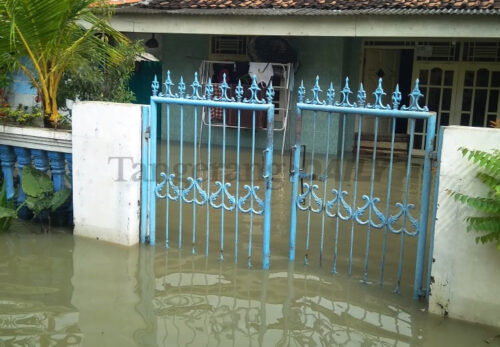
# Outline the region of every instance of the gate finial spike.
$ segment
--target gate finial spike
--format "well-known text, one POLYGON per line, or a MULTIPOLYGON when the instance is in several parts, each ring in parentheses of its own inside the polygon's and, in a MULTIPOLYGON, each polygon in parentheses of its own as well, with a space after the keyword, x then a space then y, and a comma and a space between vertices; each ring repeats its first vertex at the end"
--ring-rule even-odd
POLYGON ((333 82, 331 82, 329 87, 327 91, 327 99, 328 105, 333 105, 335 96, 335 92, 333 84, 333 82))
POLYGON ((198 80, 198 74, 196 71, 194 74, 194 80, 192 84, 191 85, 192 89, 192 93, 191 98, 197 100, 202 99, 199 93, 201 88, 201 85, 198 80))
POLYGON ((238 80, 238 84, 236 88, 235 89, 236 100, 239 102, 243 101, 242 100, 244 91, 241 82, 241 80, 238 80))
POLYGON ((352 92, 349 87, 349 79, 347 76, 345 80, 345 85, 341 92, 342 96, 342 100, 339 102, 335 103, 336 106, 351 107, 355 106, 349 102, 349 94, 352 94, 352 92))
POLYGON ((425 106, 421 107, 418 102, 421 97, 424 95, 420 92, 419 87, 419 79, 417 78, 415 82, 415 85, 413 90, 409 95, 411 99, 410 101, 410 105, 408 106, 404 106, 403 105, 402 110, 421 111, 428 112, 428 110, 427 106, 425 106))
POLYGON ((394 110, 398 110, 402 97, 401 93, 399 89, 399 84, 396 84, 396 87, 394 92, 392 95, 393 108, 394 110))
POLYGON ((174 84, 171 79, 170 74, 170 70, 167 70, 167 77, 165 83, 164 82, 165 88, 165 92, 164 96, 169 97, 175 97, 177 96, 172 93, 172 88, 174 85, 174 84))
POLYGON ((270 82, 266 92, 267 100, 267 101, 270 105, 273 101, 275 93, 272 82, 271 80, 270 82))
POLYGON ((207 100, 211 100, 213 93, 213 87, 212 83, 211 78, 209 78, 205 89, 205 97, 207 100))
POLYGON ((152 88, 153 96, 158 96, 159 87, 159 83, 158 81, 157 76, 155 73, 154 79, 151 86, 152 88))
POLYGON ((316 104, 317 105, 321 105, 325 104, 325 102, 320 100, 319 97, 319 95, 322 91, 319 85, 319 76, 316 76, 315 83, 314 87, 310 90, 313 92, 313 96, 311 100, 306 100, 306 103, 316 104))
POLYGON ((180 98, 184 98, 184 96, 186 88, 185 84, 183 80, 183 78, 181 75, 180 80, 178 86, 179 96, 180 98))
POLYGON ((256 76, 255 74, 252 78, 252 83, 250 88, 249 88, 251 92, 251 96, 250 99, 244 99, 244 102, 253 103, 262 103, 266 101, 264 101, 259 99, 257 93, 261 90, 258 86, 256 78, 256 76))
POLYGON ((303 103, 305 98, 305 88, 303 82, 303 80, 301 80, 301 83, 298 89, 298 101, 299 103, 303 103))
POLYGON ((387 105, 383 105, 382 99, 385 94, 386 96, 386 94, 383 89, 382 84, 382 78, 379 78, 378 82, 378 86, 376 90, 373 93, 374 97, 375 95, 375 100, 373 105, 368 104, 367 107, 377 109, 387 109, 391 108, 387 105))
POLYGON ((357 94, 357 98, 359 106, 360 107, 364 107, 366 102, 366 93, 363 87, 363 83, 360 83, 360 87, 357 94))
POLYGON ((220 85, 219 88, 221 92, 221 96, 219 98, 215 98, 215 100, 220 101, 234 101, 234 98, 230 98, 227 93, 230 88, 227 82, 226 75, 224 72, 223 77, 223 81, 220 85))

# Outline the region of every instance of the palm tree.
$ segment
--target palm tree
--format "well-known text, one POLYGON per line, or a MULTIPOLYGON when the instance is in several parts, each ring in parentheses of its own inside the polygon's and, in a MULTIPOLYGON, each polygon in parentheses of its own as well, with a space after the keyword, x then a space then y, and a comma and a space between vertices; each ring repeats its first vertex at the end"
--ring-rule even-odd
POLYGON ((111 41, 119 43, 128 43, 127 38, 110 26, 107 20, 109 12, 109 8, 105 6, 105 1, 87 0, 0 0, 0 59, 2 63, 10 62, 27 75, 38 92, 43 110, 53 125, 57 126, 59 118, 57 99, 58 88, 64 71, 75 71, 79 65, 91 59, 103 62, 101 66, 119 64, 125 58, 121 51, 112 46, 111 41))

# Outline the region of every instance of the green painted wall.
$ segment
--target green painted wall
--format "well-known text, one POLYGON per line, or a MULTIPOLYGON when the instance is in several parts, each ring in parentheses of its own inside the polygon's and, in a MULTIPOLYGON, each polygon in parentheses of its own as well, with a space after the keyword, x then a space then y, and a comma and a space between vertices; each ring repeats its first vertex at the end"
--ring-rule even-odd
MULTIPOLYGON (((358 58, 361 51, 361 41, 355 39, 319 37, 295 37, 290 39, 291 44, 296 48, 300 64, 295 74, 295 79, 291 106, 297 101, 297 89, 303 79, 309 98, 311 94, 310 90, 314 84, 316 75, 320 75, 320 85, 323 92, 321 96, 325 97, 328 86, 332 81, 338 96, 344 76, 348 73, 353 83, 353 90, 357 90, 359 65, 358 58)), ((209 35, 194 35, 166 34, 161 36, 162 50, 161 56, 163 64, 163 82, 165 78, 167 69, 171 71, 172 80, 177 84, 181 75, 187 85, 191 84, 193 79, 193 73, 199 69, 202 60, 208 59, 209 45, 209 35)), ((309 152, 312 148, 314 138, 315 150, 322 153, 326 151, 327 121, 326 115, 318 115, 315 135, 313 129, 313 113, 305 113, 303 119, 303 128, 302 139, 309 152)), ((330 154, 334 155, 338 153, 341 130, 340 116, 334 114, 331 119, 330 134, 330 154)), ((192 143, 194 136, 194 127, 192 109, 187 109, 184 120, 184 140, 192 143)), ((293 106, 289 115, 289 126, 285 144, 285 153, 295 140, 295 124, 296 110, 293 106)), ((170 111, 171 125, 172 129, 179 129, 179 107, 171 106, 170 111)), ((222 128, 212 127, 212 143, 216 145, 222 145, 222 128)), ((346 142, 346 151, 352 151, 352 137, 354 124, 348 121, 347 126, 348 138, 346 142)), ((266 139, 266 131, 256 131, 256 144, 258 148, 264 148, 266 139)), ((251 130, 242 130, 241 144, 245 147, 251 146, 251 130)), ((226 144, 236 144, 236 131, 229 128, 226 132, 226 144)), ((281 150, 282 132, 275 132, 274 141, 275 150, 281 150)), ((162 138, 166 138, 167 124, 162 121, 162 138)), ((171 139, 176 141, 179 137, 179 131, 171 131, 171 139)), ((207 127, 203 127, 203 141, 207 140, 207 127)), ((166 114, 165 106, 162 108, 163 120, 166 114)), ((198 122, 196 131, 200 130, 198 122)), ((198 117, 202 117, 200 111, 198 117)))
MULTIPOLYGON (((320 77, 320 86, 323 91, 321 97, 326 97, 326 91, 332 81, 336 90, 342 76, 343 56, 343 38, 300 37, 292 39, 291 43, 297 50, 300 64, 295 76, 295 81, 294 96, 292 100, 292 104, 297 103, 297 91, 302 80, 308 97, 310 98, 312 94, 311 90, 314 85, 316 76, 320 77)), ((312 150, 314 139, 316 152, 326 152, 326 140, 328 132, 327 125, 327 116, 324 114, 318 114, 316 122, 316 131, 314 135, 313 116, 313 112, 303 112, 302 123, 302 143, 306 145, 308 152, 312 150)), ((338 149, 339 123, 339 117, 332 114, 330 128, 329 153, 333 155, 337 153, 338 149)), ((294 108, 291 114, 290 121, 290 137, 293 143, 295 143, 295 117, 296 113, 294 108)))
MULTIPOLYGON (((361 79, 360 75, 362 63, 362 39, 356 38, 345 38, 344 53, 343 77, 348 76, 350 81, 350 87, 353 92, 351 102, 356 101, 356 97, 361 79)), ((355 122, 355 118, 347 116, 346 133, 345 152, 351 152, 354 145, 355 122)))

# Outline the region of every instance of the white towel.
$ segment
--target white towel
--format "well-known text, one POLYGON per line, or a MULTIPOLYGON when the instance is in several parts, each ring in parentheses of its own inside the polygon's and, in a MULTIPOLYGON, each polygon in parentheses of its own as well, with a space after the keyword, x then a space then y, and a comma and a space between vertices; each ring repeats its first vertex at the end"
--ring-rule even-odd
POLYGON ((270 63, 264 63, 250 62, 249 65, 249 73, 251 77, 256 76, 257 83, 263 83, 267 86, 269 83, 274 74, 272 64, 270 63))

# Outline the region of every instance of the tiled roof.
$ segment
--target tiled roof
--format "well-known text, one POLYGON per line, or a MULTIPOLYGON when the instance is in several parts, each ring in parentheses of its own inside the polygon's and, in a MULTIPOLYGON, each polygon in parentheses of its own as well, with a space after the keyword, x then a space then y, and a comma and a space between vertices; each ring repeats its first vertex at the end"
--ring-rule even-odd
POLYGON ((500 1, 496 0, 146 0, 139 6, 152 9, 170 10, 185 9, 310 9, 340 11, 360 11, 403 10, 427 10, 437 12, 456 12, 460 10, 467 11, 496 11, 500 10, 500 1))

